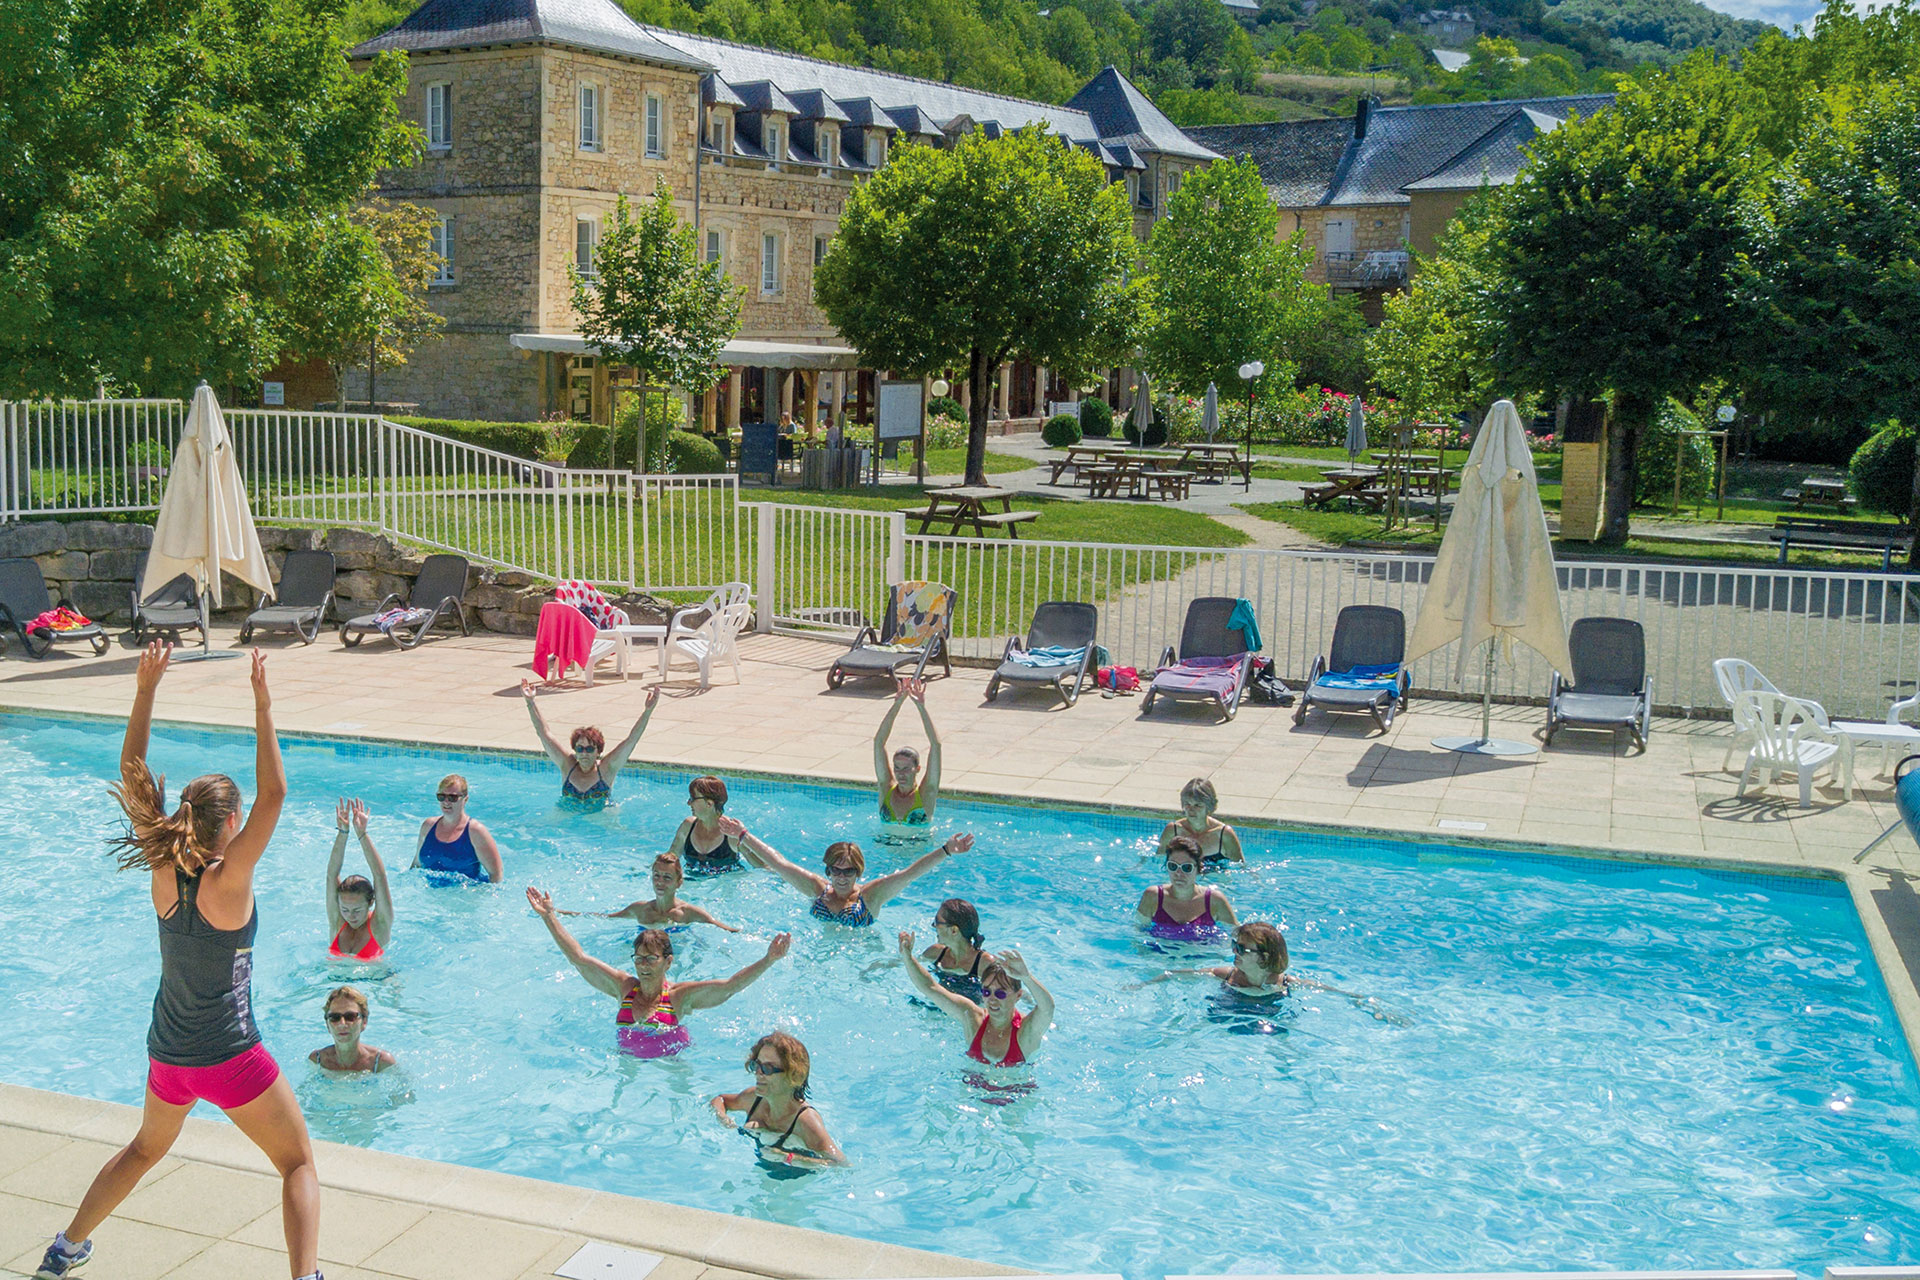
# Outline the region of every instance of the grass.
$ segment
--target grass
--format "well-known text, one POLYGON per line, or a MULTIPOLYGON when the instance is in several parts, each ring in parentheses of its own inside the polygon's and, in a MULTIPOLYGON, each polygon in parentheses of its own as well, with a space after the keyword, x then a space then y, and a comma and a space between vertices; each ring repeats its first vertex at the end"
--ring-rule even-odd
MULTIPOLYGON (((1120 501, 1072 501, 1017 495, 1012 509, 1040 511, 1042 517, 1021 527, 1021 537, 1053 541, 1211 547, 1232 547, 1246 544, 1246 534, 1203 515, 1159 503, 1120 501)), ((877 495, 866 490, 816 491, 779 488, 741 488, 741 500, 888 512, 924 504, 926 488, 916 485, 887 485, 877 495)))
MULTIPOLYGON (((926 464, 929 475, 961 475, 965 468, 966 448, 958 448, 928 450, 926 464)), ((1033 468, 1035 464, 1032 460, 1016 455, 997 452, 990 449, 985 453, 984 468, 989 475, 1023 471, 1033 468)), ((904 455, 892 465, 911 469, 911 460, 904 455)))

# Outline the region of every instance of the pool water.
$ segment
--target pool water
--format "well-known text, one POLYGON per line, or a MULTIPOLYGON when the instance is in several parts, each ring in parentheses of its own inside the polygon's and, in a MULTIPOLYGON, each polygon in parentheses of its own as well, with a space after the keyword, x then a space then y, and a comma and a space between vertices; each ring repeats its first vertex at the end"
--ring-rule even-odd
MULTIPOLYGON (((1249 1013, 1201 979, 1137 985, 1170 965, 1226 963, 1224 944, 1159 951, 1135 931, 1132 904, 1154 880, 1151 822, 1011 805, 944 806, 934 831, 973 830, 979 841, 881 910, 879 927, 856 931, 809 920, 806 901, 764 872, 691 883, 686 895, 748 932, 696 931, 672 971, 681 979, 730 975, 790 929, 793 954, 727 1006, 691 1016, 692 1049, 671 1060, 643 1062, 615 1051, 614 1004, 571 971, 523 900, 521 885, 541 884, 565 907, 609 909, 648 895, 647 868, 685 813, 685 774, 629 772, 617 807, 597 816, 555 808, 556 775, 544 761, 286 738, 292 799, 260 874, 256 1006, 269 1046, 293 1077, 317 1137, 1052 1271, 1323 1273, 1920 1264, 1920 1084, 1850 901, 1838 885, 1776 877, 1519 856, 1310 833, 1246 832, 1251 868, 1222 879, 1240 915, 1282 924, 1298 971, 1371 995, 1412 1022, 1396 1027, 1329 995, 1249 1013), (930 942, 933 909, 950 894, 979 903, 990 948, 1017 946, 1060 1002, 1053 1029, 1023 1089, 984 1088, 952 1022, 913 1000, 895 954, 899 928, 930 942), (852 1169, 775 1179, 708 1112, 710 1096, 747 1087, 746 1048, 773 1028, 791 1030, 812 1050, 814 1098, 852 1169), (392 970, 327 961, 321 883, 339 794, 363 796, 396 884, 392 970), (507 886, 435 889, 404 869, 439 776, 460 771, 506 855, 507 886), (399 1075, 325 1079, 303 1057, 324 1042, 322 993, 349 979, 372 996, 368 1041, 399 1055, 399 1075)), ((102 842, 119 824, 105 787, 118 753, 117 725, 9 715, 0 719, 0 814, 13 847, 0 888, 0 1079, 128 1103, 139 1101, 156 950, 144 876, 114 873, 102 842)), ((872 873, 901 865, 918 847, 883 846, 870 792, 735 780, 729 812, 805 866, 834 838, 861 841, 872 873)), ((175 783, 216 768, 252 787, 250 735, 162 730, 151 758, 175 783)), ((590 952, 624 966, 633 929, 625 921, 571 921, 590 952)))

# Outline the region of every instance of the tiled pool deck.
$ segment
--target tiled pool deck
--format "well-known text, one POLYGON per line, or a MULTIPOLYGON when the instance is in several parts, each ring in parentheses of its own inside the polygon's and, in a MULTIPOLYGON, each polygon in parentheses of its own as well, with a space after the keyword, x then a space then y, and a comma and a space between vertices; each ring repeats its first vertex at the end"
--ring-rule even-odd
MULTIPOLYGON (((1792 780, 1739 801, 1736 775, 1720 770, 1731 729, 1724 721, 1659 720, 1645 756, 1593 734, 1564 732, 1552 751, 1516 760, 1473 758, 1432 748, 1432 737, 1478 731, 1477 705, 1417 701, 1382 739, 1365 716, 1314 717, 1297 729, 1288 710, 1250 703, 1228 724, 1195 705, 1162 705, 1142 720, 1137 696, 1086 696, 1071 710, 1036 692, 985 702, 986 670, 959 669, 930 683, 928 702, 944 742, 946 790, 1168 813, 1188 777, 1211 776, 1229 820, 1357 826, 1400 837, 1497 842, 1846 876, 1911 1042, 1920 1030, 1920 850, 1901 832, 1856 868, 1851 856, 1896 818, 1876 750, 1861 753, 1854 801, 1823 785, 1803 812, 1792 780)), ((983 1274, 983 1264, 328 1144, 318 1162, 327 1192, 322 1253, 330 1279, 395 1276, 418 1280, 547 1277, 587 1239, 667 1254, 654 1280, 728 1280, 732 1277, 983 1274)), ((534 745, 517 686, 528 672, 531 640, 491 635, 441 639, 408 654, 376 641, 345 651, 330 633, 315 645, 268 641, 277 721, 282 730, 526 751, 534 745)), ((740 685, 724 670, 701 692, 691 672, 675 671, 635 759, 666 765, 871 782, 871 740, 888 693, 878 681, 827 692, 823 674, 840 647, 799 638, 748 637, 740 685)), ((118 1279, 283 1276, 276 1187, 260 1157, 228 1125, 192 1122, 179 1148, 99 1234, 103 1252, 87 1274, 118 1279)), ((133 1132, 132 1109, 0 1085, 0 1275, 27 1271, 107 1153, 133 1132)), ((15 646, 0 663, 0 707, 123 717, 132 696, 134 652, 22 661, 15 646)), ((225 725, 252 723, 244 663, 178 664, 161 691, 159 719, 225 725)), ((542 709, 556 729, 584 722, 624 730, 656 676, 643 655, 629 684, 605 668, 593 688, 576 680, 542 693, 542 709)), ((1538 707, 1495 707, 1495 735, 1528 738, 1543 721, 1538 707)))

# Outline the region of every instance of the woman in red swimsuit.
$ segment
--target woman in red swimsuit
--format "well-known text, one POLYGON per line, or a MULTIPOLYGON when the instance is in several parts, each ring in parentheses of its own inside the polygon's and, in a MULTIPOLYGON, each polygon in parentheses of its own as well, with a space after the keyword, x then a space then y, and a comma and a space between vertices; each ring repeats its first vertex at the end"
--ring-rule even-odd
POLYGON ((981 1004, 951 992, 937 982, 914 954, 914 933, 905 930, 899 934, 899 947, 911 981, 918 991, 953 1017, 971 1037, 966 1056, 989 1066, 1017 1066, 1034 1057, 1055 1013, 1053 996, 1030 972, 1018 952, 1009 950, 991 958, 980 974, 981 1004), (1033 1008, 1023 1016, 1016 1008, 1024 984, 1030 989, 1033 1008))
POLYGON ((369 962, 383 959, 390 941, 393 913, 387 876, 383 861, 367 831, 368 811, 362 801, 341 799, 336 804, 336 834, 325 879, 328 925, 332 939, 328 950, 331 957, 369 962), (357 875, 340 878, 350 827, 356 834, 373 879, 357 875))

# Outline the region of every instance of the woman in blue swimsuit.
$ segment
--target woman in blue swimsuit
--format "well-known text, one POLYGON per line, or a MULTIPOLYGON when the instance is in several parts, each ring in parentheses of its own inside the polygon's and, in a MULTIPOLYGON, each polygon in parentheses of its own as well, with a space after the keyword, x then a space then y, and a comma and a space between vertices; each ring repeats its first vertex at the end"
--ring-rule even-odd
POLYGON ((642 736, 658 701, 659 685, 648 689, 643 711, 628 734, 610 752, 606 748, 605 736, 596 728, 583 726, 575 729, 569 739, 569 749, 563 748, 552 735, 535 701, 535 692, 531 681, 523 679, 521 689, 536 733, 546 754, 563 772, 561 798, 595 808, 603 806, 611 797, 612 784, 642 736))
POLYGON ((925 704, 925 682, 905 677, 899 680, 895 701, 881 723, 874 739, 873 756, 880 815, 884 822, 923 825, 929 824, 937 803, 941 771, 941 743, 925 704), (918 751, 906 745, 888 754, 887 746, 897 717, 904 703, 912 699, 930 743, 923 775, 918 751))
POLYGON ((973 846, 973 836, 957 832, 942 844, 900 870, 864 883, 859 880, 865 869, 864 856, 858 845, 848 840, 831 844, 824 853, 825 876, 798 867, 752 834, 736 819, 722 818, 720 827, 743 849, 749 861, 775 872, 797 891, 812 899, 810 914, 816 919, 856 927, 869 926, 876 921, 872 912, 952 853, 965 852, 973 846))
POLYGON ((464 776, 453 774, 441 779, 437 789, 439 817, 424 820, 421 826, 418 852, 412 865, 442 878, 462 878, 473 881, 499 883, 503 875, 502 857, 487 827, 465 813, 470 786, 464 776))

